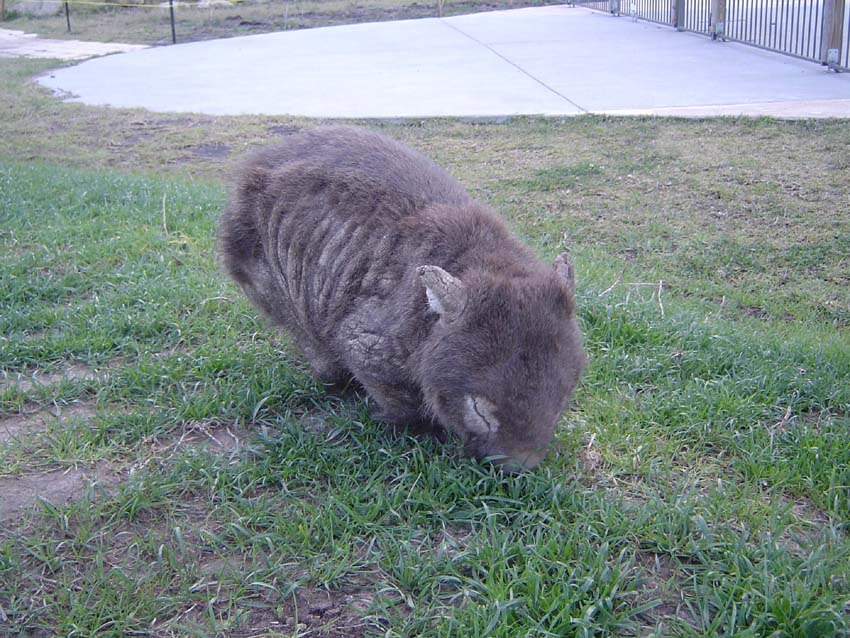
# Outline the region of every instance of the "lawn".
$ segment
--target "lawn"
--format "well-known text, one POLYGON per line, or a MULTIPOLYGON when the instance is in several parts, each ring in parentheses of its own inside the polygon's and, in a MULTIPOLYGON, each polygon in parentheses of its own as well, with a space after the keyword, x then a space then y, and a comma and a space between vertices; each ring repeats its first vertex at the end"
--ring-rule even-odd
POLYGON ((221 118, 102 109, 58 102, 28 81, 51 62, 0 60, 0 351, 0 635, 299 636, 850 636, 850 252, 850 128, 847 121, 691 120, 592 117, 493 121, 423 120, 366 123, 427 152, 508 219, 516 231, 546 259, 568 246, 578 267, 580 316, 590 363, 548 458, 534 472, 508 477, 460 455, 457 446, 389 431, 371 418, 368 403, 334 396, 313 380, 285 337, 265 324, 217 268, 212 234, 234 161, 243 151, 315 122, 286 118, 221 118))

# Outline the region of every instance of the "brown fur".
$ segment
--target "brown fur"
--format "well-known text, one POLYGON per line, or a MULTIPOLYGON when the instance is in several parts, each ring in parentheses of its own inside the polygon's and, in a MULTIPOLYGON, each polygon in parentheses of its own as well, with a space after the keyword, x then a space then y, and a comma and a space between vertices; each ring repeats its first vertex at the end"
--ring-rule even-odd
POLYGON ((542 459, 553 435, 554 427, 577 382, 585 360, 575 313, 575 282, 572 261, 564 254, 548 267, 512 235, 495 212, 471 198, 459 183, 422 155, 382 135, 354 127, 325 127, 299 133, 246 159, 230 202, 219 222, 219 247, 226 269, 254 304, 291 335, 323 381, 342 385, 354 377, 380 407, 379 419, 408 426, 439 425, 460 435, 467 453, 478 457, 499 456, 507 467, 532 467, 542 459))

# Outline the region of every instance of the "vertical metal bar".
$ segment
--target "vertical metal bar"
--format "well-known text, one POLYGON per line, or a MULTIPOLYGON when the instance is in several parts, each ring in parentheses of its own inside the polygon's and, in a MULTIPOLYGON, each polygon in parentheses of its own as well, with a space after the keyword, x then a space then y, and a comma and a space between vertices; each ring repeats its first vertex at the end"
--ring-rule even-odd
POLYGON ((762 11, 761 28, 761 32, 759 35, 758 43, 764 46, 767 38, 766 39, 765 34, 769 32, 769 8, 765 7, 766 10, 762 11))
POLYGON ((788 28, 790 19, 788 8, 791 0, 780 0, 780 8, 782 16, 781 36, 780 40, 781 42, 782 50, 790 53, 787 38, 789 32, 788 28))
POLYGON ((65 15, 66 19, 67 31, 69 33, 71 32, 71 28, 69 12, 69 4, 68 0, 65 0, 64 3, 65 15))
POLYGON ((747 37, 745 41, 752 42, 753 38, 753 34, 755 27, 757 17, 753 9, 753 0, 748 0, 748 9, 746 17, 747 33, 747 37))
POLYGON ((732 25, 734 24, 735 12, 737 8, 737 0, 729 0, 727 3, 727 12, 725 30, 726 37, 729 37, 732 31, 732 25))
POLYGON ((810 25, 809 25, 807 46, 809 57, 817 60, 817 47, 818 37, 817 33, 818 29, 818 16, 821 0, 811 0, 809 6, 810 12, 809 19, 810 25))
POLYGON ((766 29, 765 34, 763 45, 766 46, 770 46, 770 42, 773 35, 774 30, 773 25, 774 25, 773 14, 773 6, 774 0, 769 0, 767 15, 766 29))
POLYGON ((755 0, 748 0, 748 15, 746 16, 747 22, 747 36, 746 40, 749 42, 753 42, 756 36, 757 30, 757 21, 759 17, 754 4, 755 0))
POLYGON ((774 23, 773 16, 773 4, 774 0, 769 0, 768 4, 767 17, 766 28, 763 46, 770 46, 770 42, 773 35, 774 28, 773 27, 774 23))
POLYGON ((747 3, 741 0, 733 0, 736 8, 735 17, 731 24, 734 31, 733 37, 740 40, 743 40, 744 31, 746 23, 747 3))
POLYGON ((763 25, 764 15, 759 5, 763 0, 753 0, 754 24, 754 28, 753 35, 751 39, 752 43, 758 43, 761 38, 761 34, 763 30, 763 25))
POLYGON ((171 25, 172 43, 176 45, 176 37, 175 22, 174 11, 173 0, 169 0, 170 21, 171 25))
POLYGON ((770 47, 776 49, 776 39, 777 23, 775 15, 775 10, 776 0, 770 0, 770 11, 769 24, 768 41, 772 46, 770 47))
POLYGON ((844 68, 850 67, 850 11, 845 11, 847 19, 844 23, 844 68))
POLYGON ((815 16, 815 11, 816 7, 813 5, 820 0, 811 0, 806 4, 807 20, 807 28, 805 34, 805 49, 807 57, 815 57, 813 53, 813 47, 812 43, 814 39, 815 33, 814 33, 816 21, 815 16))
POLYGON ((781 31, 781 38, 780 38, 782 50, 790 53, 787 38, 789 32, 788 28, 790 19, 788 8, 791 0, 780 0, 781 20, 782 20, 781 31))

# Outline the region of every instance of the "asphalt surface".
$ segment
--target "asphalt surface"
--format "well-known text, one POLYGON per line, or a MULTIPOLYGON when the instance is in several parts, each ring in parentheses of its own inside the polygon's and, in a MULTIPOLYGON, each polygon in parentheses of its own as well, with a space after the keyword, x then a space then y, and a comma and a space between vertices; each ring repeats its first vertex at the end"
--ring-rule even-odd
POLYGON ((719 115, 769 115, 781 117, 850 117, 850 74, 831 72, 821 65, 735 43, 714 41, 704 36, 577 7, 552 6, 451 17, 351 25, 250 36, 144 49, 97 58, 41 76, 40 83, 76 100, 90 104, 227 115, 251 113, 336 118, 425 117, 434 116, 490 117, 526 114, 571 115, 588 113, 696 116, 719 115))

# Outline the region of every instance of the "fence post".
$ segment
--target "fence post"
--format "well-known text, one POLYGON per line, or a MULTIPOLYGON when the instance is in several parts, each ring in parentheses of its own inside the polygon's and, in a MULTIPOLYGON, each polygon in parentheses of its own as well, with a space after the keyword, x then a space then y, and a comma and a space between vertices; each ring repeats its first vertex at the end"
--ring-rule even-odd
POLYGON ((671 0, 672 2, 673 26, 680 31, 685 31, 685 0, 671 0))
POLYGON ((0 0, 0 21, 4 21, 5 19, 5 0, 0 0))
POLYGON ((823 36, 821 50, 821 62, 831 69, 836 69, 840 62, 843 26, 845 11, 845 0, 825 0, 824 5, 822 29, 823 36))
POLYGON ((711 35, 714 40, 718 39, 725 40, 725 33, 726 11, 727 0, 711 0, 711 35))
POLYGON ((170 23, 171 29, 172 40, 172 44, 176 44, 176 39, 175 20, 174 11, 173 0, 169 0, 170 23))

